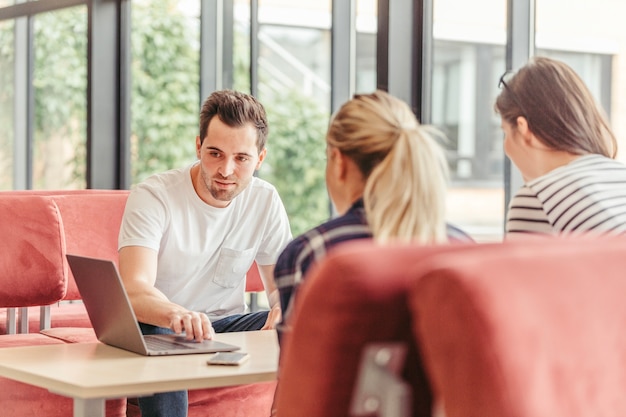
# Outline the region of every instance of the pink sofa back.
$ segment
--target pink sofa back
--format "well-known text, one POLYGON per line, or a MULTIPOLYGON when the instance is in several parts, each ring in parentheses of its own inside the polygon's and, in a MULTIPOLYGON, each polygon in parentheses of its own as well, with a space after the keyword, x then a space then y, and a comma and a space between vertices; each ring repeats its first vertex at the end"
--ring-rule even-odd
MULTIPOLYGON (((35 196, 44 197, 55 203, 62 219, 63 234, 65 242, 65 250, 63 254, 63 263, 68 272, 67 292, 64 298, 68 300, 78 300, 80 296, 70 269, 67 264, 64 254, 69 253, 118 261, 117 244, 119 230, 124 209, 129 192, 128 190, 100 190, 86 189, 84 190, 29 190, 1 192, 2 199, 12 196, 20 198, 27 198, 35 196)), ((35 216, 26 216, 24 221, 29 222, 35 216)))
MULTIPOLYGON (((434 406, 442 408, 447 417, 474 416, 526 417, 571 416, 626 416, 626 397, 622 394, 626 381, 626 304, 623 300, 626 293, 626 238, 599 239, 581 238, 574 240, 537 238, 508 243, 426 247, 412 245, 383 247, 369 242, 351 242, 337 249, 309 275, 301 288, 292 326, 283 341, 275 413, 279 417, 306 415, 312 417, 350 415, 364 348, 373 342, 404 342, 408 348, 407 360, 400 373, 410 390, 412 416, 432 416, 434 406)), ((382 398, 385 387, 372 395, 370 405, 382 398)))
POLYGON ((23 197, 7 196, 0 199, 0 307, 26 307, 52 304, 62 299, 66 295, 67 279, 67 267, 64 262, 65 246, 62 222, 57 205, 54 201, 46 198, 32 195, 23 197))
POLYGON ((405 342, 410 352, 402 376, 410 382, 414 406, 412 416, 430 416, 431 405, 429 385, 423 370, 411 330, 411 315, 408 307, 407 296, 410 282, 407 271, 427 257, 441 251, 455 251, 467 248, 466 244, 432 247, 396 246, 383 248, 368 241, 348 243, 334 250, 318 267, 311 271, 299 290, 297 306, 291 324, 293 331, 286 331, 281 340, 281 360, 275 408, 278 417, 342 417, 350 415, 349 409, 363 348, 370 342, 405 342))
POLYGON ((414 277, 410 298, 414 330, 422 352, 429 379, 447 417, 474 415, 483 417, 616 416, 626 415, 626 304, 623 299, 626 292, 626 238, 589 239, 574 240, 533 240, 491 247, 487 250, 442 254, 427 260, 410 272, 414 277))
MULTIPOLYGON (((125 190, 113 191, 104 191, 84 190, 84 193, 75 193, 53 196, 60 210, 65 234, 67 253, 98 258, 114 260, 117 264, 118 258, 118 235, 125 206, 129 191, 125 190)), ((77 300, 81 298, 72 273, 68 266, 69 279, 66 300, 77 300)))

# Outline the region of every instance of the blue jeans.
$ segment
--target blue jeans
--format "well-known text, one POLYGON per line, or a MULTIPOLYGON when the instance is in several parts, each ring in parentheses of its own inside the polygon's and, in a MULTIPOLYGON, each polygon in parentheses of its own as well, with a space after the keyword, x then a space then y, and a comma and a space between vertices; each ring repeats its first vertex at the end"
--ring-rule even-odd
MULTIPOLYGON (((187 391, 171 392, 161 393, 150 396, 138 398, 138 402, 141 412, 142 417, 187 417, 188 401, 187 391)), ((216 333, 236 332, 240 331, 261 330, 267 319, 268 311, 262 311, 253 313, 229 316, 211 323, 216 333)), ((170 334, 174 332, 171 329, 163 328, 143 323, 139 323, 141 330, 143 334, 170 334)))

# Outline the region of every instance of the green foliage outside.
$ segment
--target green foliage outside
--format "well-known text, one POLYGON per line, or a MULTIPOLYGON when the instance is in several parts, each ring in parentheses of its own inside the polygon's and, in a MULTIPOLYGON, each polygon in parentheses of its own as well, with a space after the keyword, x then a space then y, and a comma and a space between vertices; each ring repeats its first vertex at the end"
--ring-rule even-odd
POLYGON ((190 21, 177 10, 176 1, 168 0, 156 2, 137 2, 133 4, 132 14, 133 28, 131 36, 132 48, 132 93, 131 97, 132 117, 131 158, 133 183, 140 182, 151 174, 186 165, 195 160, 195 138, 198 133, 199 93, 199 63, 198 28, 190 27, 190 21))
POLYGON ((13 119, 14 115, 13 110, 14 91, 13 90, 13 23, 8 21, 2 21, 0 24, 0 126, 3 126, 0 130, 0 190, 7 190, 12 188, 12 175, 13 165, 12 161, 13 149, 13 138, 14 134, 13 119))
POLYGON ((290 218, 292 231, 295 236, 328 219, 329 215, 329 202, 325 182, 325 134, 329 116, 321 111, 314 102, 296 91, 291 90, 277 95, 271 100, 265 102, 270 124, 270 135, 268 141, 268 155, 264 164, 260 171, 260 176, 276 186, 284 202, 290 218))
MULTIPOLYGON (((34 39, 33 90, 34 103, 32 163, 33 189, 66 188, 80 188, 85 186, 86 102, 87 80, 87 7, 79 6, 34 16, 34 39)), ((0 123, 4 128, 0 134, 1 149, 0 154, 0 189, 13 189, 12 177, 14 130, 14 78, 26 79, 24 74, 15 74, 15 50, 13 21, 0 22, 0 109, 0 123)))
MULTIPOLYGON (((198 28, 189 25, 197 23, 177 11, 175 0, 149 3, 138 2, 133 4, 132 129, 132 162, 133 182, 139 182, 150 174, 185 165, 195 160, 195 138, 198 132, 199 94, 199 61, 198 28)), ((329 215, 328 198, 324 181, 325 161, 325 134, 328 116, 315 102, 296 90, 272 91, 260 98, 267 110, 270 129, 268 141, 268 156, 258 175, 276 186, 286 207, 290 220, 293 234, 297 235, 327 219, 329 215)), ((249 87, 249 57, 244 34, 235 34, 235 87, 245 92, 249 87)))
MULTIPOLYGON (((198 133, 199 93, 199 20, 183 15, 174 0, 156 1, 133 3, 131 106, 132 110, 131 163, 133 183, 137 183, 151 174, 191 163, 195 158, 195 138, 198 133)), ((35 188, 80 188, 85 186, 86 141, 87 47, 87 9, 81 6, 38 15, 35 21, 35 63, 33 84, 35 97, 35 147, 33 151, 35 188)), ((270 127, 267 158, 258 175, 276 186, 286 207, 291 222, 293 235, 297 235, 329 218, 328 199, 324 180, 325 160, 325 132, 329 115, 316 103, 297 90, 271 91, 266 88, 267 93, 260 97, 267 110, 270 127)), ((13 109, 13 25, 3 24, 0 28, 0 106, 13 109)), ((245 36, 237 33, 235 51, 235 85, 245 92, 249 87, 249 60, 245 36)), ((5 169, 4 160, 12 161, 13 155, 9 147, 14 135, 9 128, 0 133, 0 164, 0 189, 11 189, 11 167, 5 169)), ((12 112, 1 110, 0 121, 3 126, 12 126, 12 112)))
POLYGON ((35 33, 35 58, 33 83, 35 102, 33 165, 33 188, 40 189, 85 188, 86 184, 87 80, 87 7, 80 6, 42 14, 36 16, 34 25, 35 33))

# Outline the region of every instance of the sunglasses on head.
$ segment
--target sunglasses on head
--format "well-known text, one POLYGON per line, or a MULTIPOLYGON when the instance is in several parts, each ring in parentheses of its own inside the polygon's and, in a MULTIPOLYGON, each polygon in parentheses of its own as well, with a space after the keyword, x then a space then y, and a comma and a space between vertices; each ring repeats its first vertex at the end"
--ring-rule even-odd
POLYGON ((516 95, 506 82, 505 79, 506 76, 512 73, 511 71, 507 71, 499 78, 498 88, 501 89, 503 88, 507 90, 511 97, 511 98, 519 108, 522 114, 522 116, 529 120, 527 113, 524 109, 516 95))

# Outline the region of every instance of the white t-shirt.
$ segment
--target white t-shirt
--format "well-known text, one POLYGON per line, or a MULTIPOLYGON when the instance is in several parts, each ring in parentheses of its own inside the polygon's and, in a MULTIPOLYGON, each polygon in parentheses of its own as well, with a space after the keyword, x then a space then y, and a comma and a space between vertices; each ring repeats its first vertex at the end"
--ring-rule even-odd
POLYGON ((287 214, 276 190, 272 185, 256 177, 226 208, 216 208, 203 202, 193 188, 190 171, 191 165, 185 168, 169 171, 151 176, 132 191, 128 198, 120 231, 118 247, 139 246, 150 248, 158 252, 157 276, 155 286, 171 301, 191 310, 205 312, 212 320, 245 312, 245 275, 255 259, 258 265, 272 265, 291 238, 287 214))

